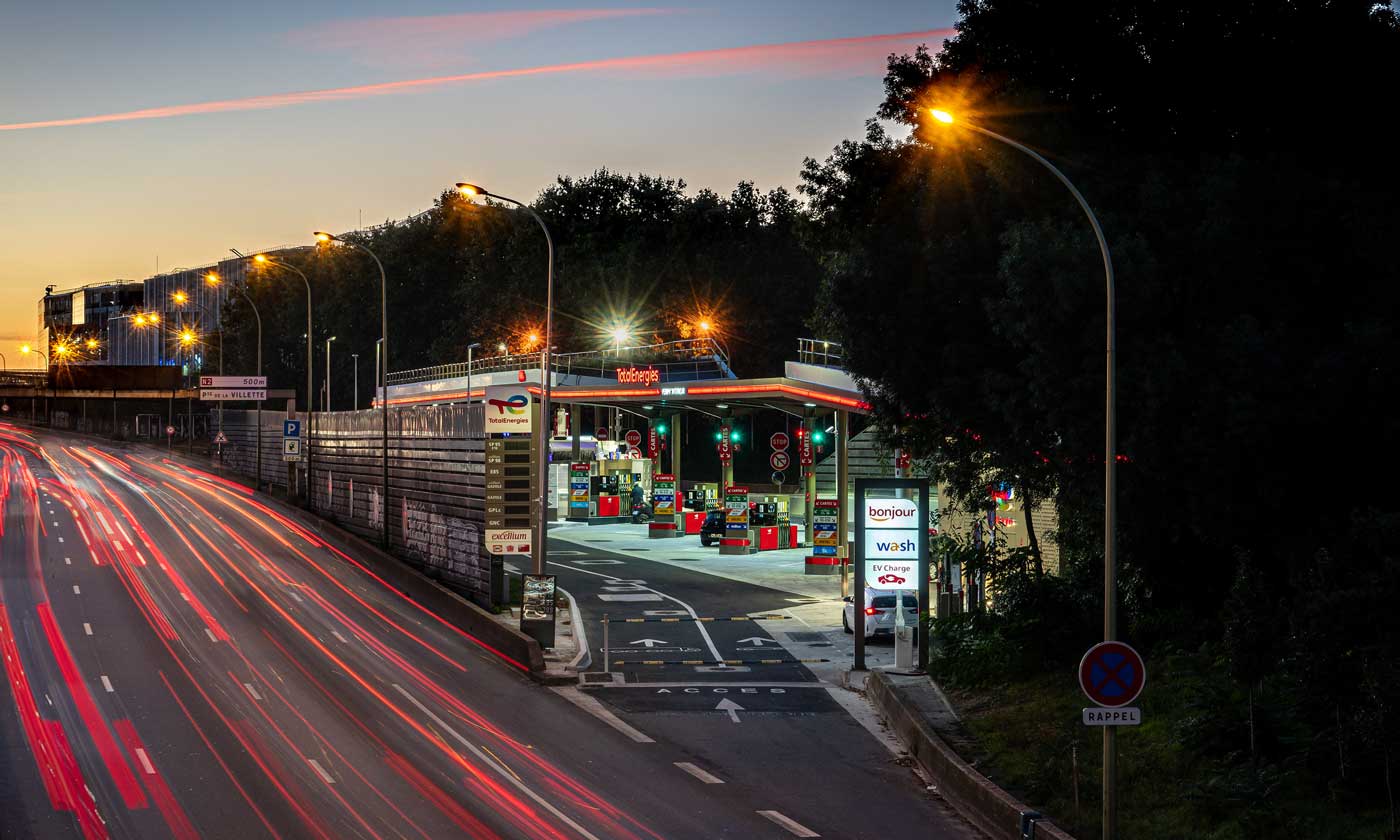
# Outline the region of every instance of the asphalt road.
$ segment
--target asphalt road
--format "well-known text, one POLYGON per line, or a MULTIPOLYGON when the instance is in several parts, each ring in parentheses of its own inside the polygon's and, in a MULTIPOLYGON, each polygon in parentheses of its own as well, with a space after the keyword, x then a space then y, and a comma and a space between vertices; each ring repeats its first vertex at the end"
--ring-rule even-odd
MULTIPOLYGON (((769 614, 813 599, 607 551, 608 538, 583 535, 570 542, 555 539, 550 546, 550 570, 580 605, 593 660, 583 691, 637 732, 687 756, 686 760, 724 782, 729 796, 782 802, 782 814, 813 833, 809 836, 860 838, 900 837, 967 838, 979 836, 835 698, 860 707, 864 700, 821 682, 765 629, 794 623, 731 620, 753 614, 769 614), (603 655, 602 620, 608 616, 608 656, 603 655), (712 663, 727 661, 741 664, 723 667, 712 663)), ((650 550, 667 559, 666 541, 658 540, 650 550)), ((827 648, 804 646, 804 656, 818 655, 827 648)))
MULTIPOLYGON (((654 739, 647 744, 523 676, 518 669, 372 575, 362 548, 319 533, 278 503, 161 457, 157 452, 0 425, 0 647, 5 675, 0 693, 0 837, 433 838, 462 837, 629 838, 876 836, 876 826, 928 833, 939 811, 855 724, 803 700, 791 711, 750 712, 751 695, 742 695, 742 723, 702 710, 647 722, 654 739), (862 781, 890 778, 898 793, 865 801, 862 781), (759 725, 758 714, 782 714, 781 726, 759 725)), ((740 637, 719 633, 727 651, 740 637)))

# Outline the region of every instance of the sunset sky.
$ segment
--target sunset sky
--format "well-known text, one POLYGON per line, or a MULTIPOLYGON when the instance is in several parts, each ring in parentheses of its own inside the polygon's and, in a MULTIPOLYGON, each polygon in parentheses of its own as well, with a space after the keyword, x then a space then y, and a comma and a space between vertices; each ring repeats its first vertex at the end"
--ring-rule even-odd
POLYGON ((560 174, 586 174, 600 167, 670 176, 726 193, 742 178, 762 187, 794 186, 803 156, 825 156, 840 139, 858 136, 880 99, 885 54, 940 44, 955 16, 953 0, 846 3, 839 0, 761 0, 662 4, 408 2, 224 3, 135 1, 126 3, 17 4, 6 9, 0 44, 0 351, 18 368, 17 344, 35 336, 37 301, 49 283, 64 288, 117 278, 140 279, 160 270, 212 262, 228 253, 309 241, 312 229, 346 230, 423 210, 445 186, 464 178, 527 201, 560 174))

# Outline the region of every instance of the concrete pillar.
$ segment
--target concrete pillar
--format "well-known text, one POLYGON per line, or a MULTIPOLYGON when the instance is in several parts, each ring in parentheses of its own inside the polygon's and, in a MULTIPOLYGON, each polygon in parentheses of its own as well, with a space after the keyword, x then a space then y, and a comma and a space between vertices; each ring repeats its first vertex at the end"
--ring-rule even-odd
POLYGON ((581 461, 581 444, 580 440, 581 420, 579 415, 580 407, 576 405, 570 405, 568 408, 569 424, 571 437, 571 463, 575 463, 581 461))
MULTIPOLYGON (((678 517, 683 509, 681 501, 681 422, 682 414, 678 412, 671 415, 669 419, 669 432, 668 441, 671 463, 670 472, 676 476, 677 507, 678 517)), ((683 532, 683 522, 678 522, 681 526, 683 532)))
MULTIPOLYGON (((837 497, 839 501, 838 536, 838 552, 842 560, 842 570, 847 569, 850 561, 848 523, 850 517, 848 488, 849 484, 848 443, 847 435, 849 414, 844 410, 838 410, 837 415, 835 442, 837 449, 837 497)), ((849 573, 842 571, 843 591, 847 588, 849 573)))

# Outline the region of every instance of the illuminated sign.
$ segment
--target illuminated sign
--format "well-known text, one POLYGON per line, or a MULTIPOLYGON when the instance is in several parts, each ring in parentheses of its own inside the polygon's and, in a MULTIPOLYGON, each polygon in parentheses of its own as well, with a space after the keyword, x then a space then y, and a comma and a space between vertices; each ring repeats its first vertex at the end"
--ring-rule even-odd
POLYGON ((908 499, 878 498, 866 498, 865 503, 865 527, 870 528, 917 528, 918 518, 918 507, 915 501, 908 499))
POLYGON ((617 383, 651 385, 659 383, 660 379, 660 372, 652 367, 644 368, 629 367, 616 369, 617 383))
POLYGON ((488 434, 511 433, 516 434, 532 432, 532 415, 529 409, 531 398, 529 392, 523 387, 515 385, 490 386, 485 389, 484 432, 488 434))
POLYGON ((686 394, 687 390, 685 386, 667 386, 660 389, 661 396, 682 396, 686 394))

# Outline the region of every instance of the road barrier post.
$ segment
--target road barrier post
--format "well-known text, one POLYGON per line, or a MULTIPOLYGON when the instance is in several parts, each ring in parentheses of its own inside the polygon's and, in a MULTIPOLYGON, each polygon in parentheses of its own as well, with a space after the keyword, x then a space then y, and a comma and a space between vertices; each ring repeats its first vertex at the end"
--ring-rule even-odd
POLYGON ((603 626, 603 654, 605 667, 604 668, 604 673, 610 673, 609 636, 609 623, 608 614, 605 613, 602 620, 603 626))

